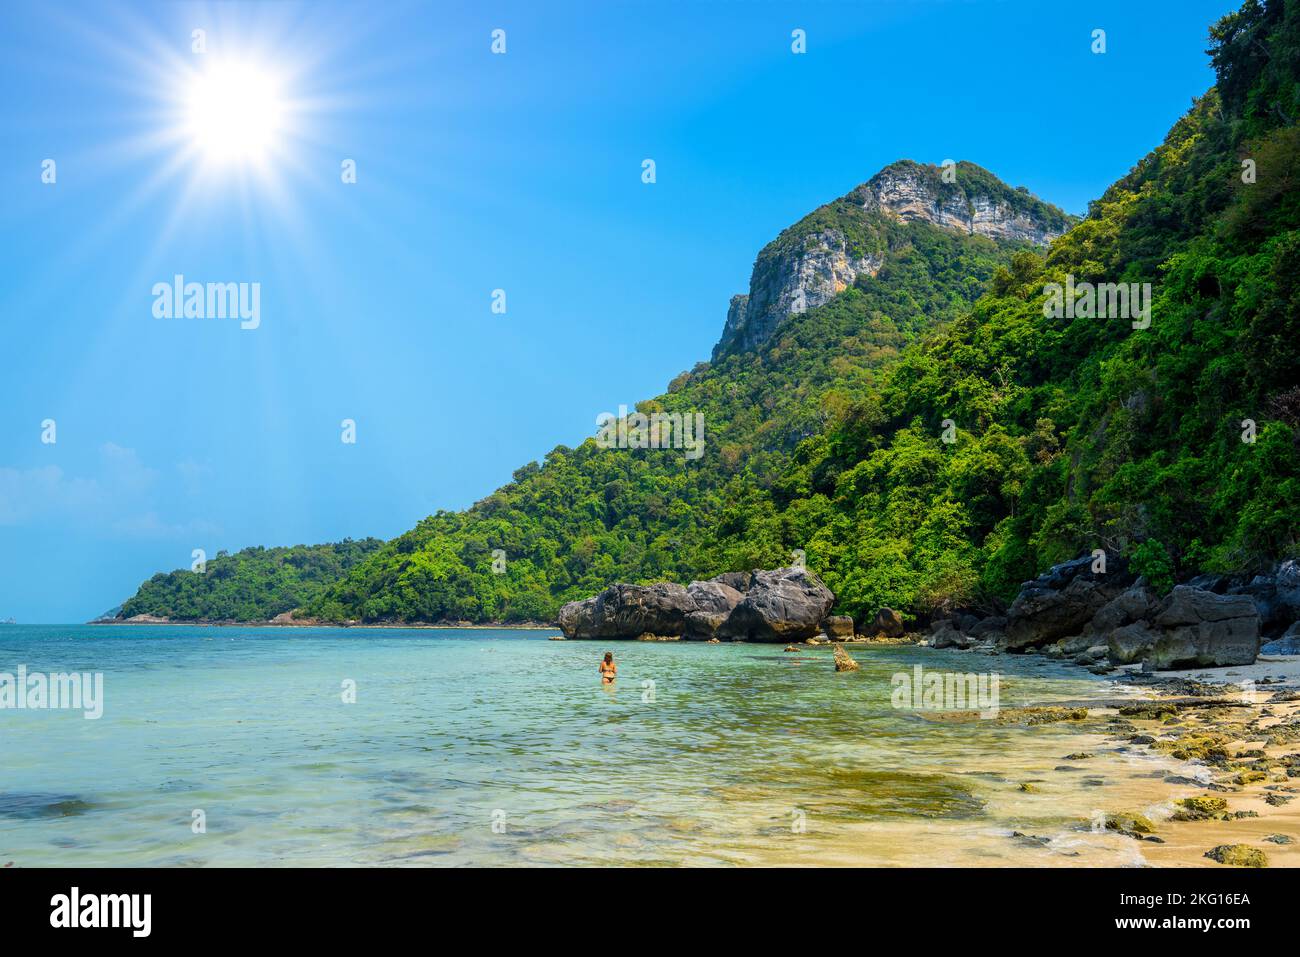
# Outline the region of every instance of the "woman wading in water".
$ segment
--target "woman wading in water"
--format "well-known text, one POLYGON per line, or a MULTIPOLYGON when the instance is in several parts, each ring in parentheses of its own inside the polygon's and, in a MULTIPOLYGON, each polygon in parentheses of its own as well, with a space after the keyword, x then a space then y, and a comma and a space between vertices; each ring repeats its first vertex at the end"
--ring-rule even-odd
POLYGON ((606 652, 603 661, 599 664, 598 669, 604 684, 612 684, 616 678, 617 672, 617 667, 613 660, 613 656, 611 652, 606 652))

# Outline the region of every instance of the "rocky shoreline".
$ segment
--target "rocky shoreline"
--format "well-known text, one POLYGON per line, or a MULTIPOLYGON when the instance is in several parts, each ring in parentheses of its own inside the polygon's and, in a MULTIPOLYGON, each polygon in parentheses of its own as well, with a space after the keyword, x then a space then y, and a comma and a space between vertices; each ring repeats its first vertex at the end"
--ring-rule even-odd
POLYGON ((1237 674, 1235 681, 1254 681, 1251 691, 1228 683, 1226 677, 1201 678, 1182 675, 1153 687, 1153 698, 1123 707, 1104 717, 1116 748, 1162 753, 1186 762, 1187 773, 1163 776, 1161 783, 1176 786, 1176 795, 1147 807, 1111 810, 1105 825, 1144 842, 1143 855, 1151 864, 1218 865, 1254 867, 1300 866, 1300 807, 1294 803, 1300 795, 1300 660, 1283 662, 1261 662, 1252 679, 1237 674), (1214 703, 1186 705, 1170 699, 1170 691, 1205 695, 1214 703))
MULTIPOLYGON (((1095 681, 1112 685, 1113 695, 1000 708, 994 718, 977 710, 916 712, 921 719, 939 724, 962 723, 998 730, 1010 727, 1053 737, 1061 746, 1054 760, 1026 763, 1001 786, 1009 793, 1002 799, 1023 812, 1025 823, 1002 834, 1004 840, 1040 853, 1043 866, 1075 866, 1080 856, 1080 844, 1106 839, 1132 843, 1129 858, 1135 866, 1179 866, 1300 867, 1300 656, 1263 656, 1250 665, 1224 669, 1143 672, 1140 664, 1122 665, 1095 681), (1110 781, 1117 767, 1127 768, 1129 798, 1100 804, 1090 817, 1053 821, 1053 794, 1110 781)), ((853 671, 841 663, 845 644, 818 642, 801 646, 800 652, 819 657, 825 670, 853 671)), ((857 853, 851 844, 842 848, 843 865, 875 857, 877 850, 867 833, 857 853)), ((971 650, 972 657, 993 659, 970 670, 996 669, 997 650, 987 646, 971 650)), ((863 639, 855 646, 868 654, 879 643, 863 639)), ((1071 664, 1042 657, 1043 667, 1071 664)))
MULTIPOLYGON (((1071 764, 1053 770, 1086 769, 1088 761, 1106 749, 1118 754, 1160 756, 1182 763, 1178 770, 1152 772, 1152 789, 1146 803, 1106 809, 1094 820, 1078 822, 1078 829, 1103 829, 1142 843, 1141 858, 1154 865, 1300 866, 1300 776, 1300 658, 1264 659, 1249 670, 1219 674, 1189 672, 1156 677, 1127 666, 1117 680, 1142 688, 1142 697, 1091 708, 1067 718, 1078 731, 1102 734, 1105 743, 1092 751, 1066 755, 1071 764)), ((1014 839, 1035 841, 1035 835, 1016 834, 1014 839)))
MULTIPOLYGON (((986 649, 996 653, 1039 654, 1070 660, 1103 674, 1121 665, 1139 663, 1150 672, 1192 667, 1230 667, 1253 663, 1260 652, 1300 655, 1300 561, 1280 561, 1271 573, 1248 578, 1206 574, 1177 585, 1163 597, 1122 561, 1087 555, 1055 566, 1024 585, 1008 608, 959 609, 931 618, 926 631, 909 639, 935 648, 986 649)), ((880 608, 870 621, 858 622, 848 616, 830 614, 836 598, 814 573, 800 567, 727 573, 690 583, 614 584, 595 596, 563 605, 557 619, 565 638, 777 642, 909 640, 903 617, 891 608, 880 608)))
POLYGON ((986 654, 1035 654, 1080 666, 1142 690, 1144 699, 1070 716, 1080 727, 1103 734, 1109 747, 1120 753, 1152 752, 1185 762, 1186 772, 1159 776, 1158 784, 1175 786, 1172 798, 1156 787, 1147 806, 1110 809, 1088 824, 1143 842, 1142 859, 1155 865, 1300 866, 1300 727, 1300 609, 1300 568, 1294 560, 1278 563, 1270 573, 1245 578, 1199 575, 1160 598, 1143 579, 1120 568, 1107 575, 1087 556, 1057 566, 1025 585, 1004 615, 957 615, 934 622, 923 644, 986 654))
POLYGON ((1228 667, 1252 664, 1261 651, 1272 654, 1300 654, 1300 563, 1290 560, 1278 563, 1271 573, 1244 578, 1204 574, 1176 586, 1162 598, 1143 579, 1129 572, 1121 563, 1107 571, 1104 561, 1086 556, 1055 566, 1023 586, 1005 613, 981 615, 969 610, 932 621, 926 643, 938 648, 984 648, 1000 653, 1034 653, 1070 660, 1103 674, 1121 665, 1139 663, 1145 671, 1167 671, 1190 667, 1228 667))
MULTIPOLYGON (((1090 554, 1054 567, 1025 585, 1005 609, 960 610, 930 621, 926 630, 907 632, 897 611, 882 609, 859 629, 853 619, 829 614, 835 598, 812 573, 798 568, 732 573, 688 584, 619 585, 561 610, 560 625, 566 639, 787 642, 787 651, 831 645, 827 666, 840 673, 859 670, 843 645, 909 644, 982 656, 1027 655, 1078 666, 1117 684, 1127 694, 1099 701, 1000 709, 993 724, 1065 728, 1090 742, 1042 773, 1057 776, 1083 771, 1097 755, 1164 758, 1178 769, 1152 771, 1133 806, 1107 808, 1074 826, 1077 831, 1106 832, 1135 842, 1141 863, 1178 866, 1300 866, 1300 649, 1300 565, 1281 561, 1270 573, 1246 578, 1205 575, 1176 586, 1163 597, 1120 562, 1107 566, 1090 554)), ((1073 855, 1048 835, 1014 831, 1007 839, 1042 848, 1049 864, 1054 854, 1073 855)), ((1030 803, 1051 778, 1032 777, 1017 784, 1023 801, 1030 803)), ((923 716, 934 721, 983 721, 978 712, 930 712, 923 716)))

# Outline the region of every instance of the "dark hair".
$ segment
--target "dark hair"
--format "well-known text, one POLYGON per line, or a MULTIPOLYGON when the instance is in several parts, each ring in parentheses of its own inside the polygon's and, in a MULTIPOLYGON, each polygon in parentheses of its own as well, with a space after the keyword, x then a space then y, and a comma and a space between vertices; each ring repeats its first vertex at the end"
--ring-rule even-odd
POLYGON ((606 652, 604 658, 605 662, 612 662, 613 655, 612 652, 606 652))

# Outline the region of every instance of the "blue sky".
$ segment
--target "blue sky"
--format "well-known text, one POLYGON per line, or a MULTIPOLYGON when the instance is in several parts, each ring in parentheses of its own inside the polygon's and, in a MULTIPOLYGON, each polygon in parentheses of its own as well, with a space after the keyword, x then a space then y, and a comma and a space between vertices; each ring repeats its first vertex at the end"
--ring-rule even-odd
POLYGON ((122 601, 152 572, 189 566, 191 551, 397 535, 434 510, 464 508, 506 481, 517 466, 594 433, 596 414, 660 393, 675 374, 708 357, 732 294, 745 291, 755 253, 784 227, 898 159, 969 159, 1075 213, 1126 172, 1213 81, 1204 52, 1207 26, 1237 3, 823 2, 332 4, 41 3, 9 0, 0 15, 0 289, 0 619, 80 622, 122 601), (190 133, 184 90, 213 63, 240 61, 276 76, 283 111, 262 161, 215 164, 190 133), (262 324, 154 317, 152 287, 181 273, 190 281, 260 283, 262 324), (657 183, 641 183, 642 159, 655 159, 657 183), (1106 54, 1089 51, 1094 28, 1106 30, 1106 54), (790 52, 793 29, 806 30, 807 53, 790 52), (491 31, 506 30, 506 54, 491 53, 491 31), (492 290, 506 290, 506 314, 491 312, 492 290), (341 182, 342 160, 356 160, 357 182, 341 182), (206 30, 206 53, 192 53, 192 30, 206 30), (356 420, 356 444, 339 440, 346 418, 356 420), (56 182, 42 183, 43 160, 56 160, 56 182), (42 442, 44 420, 55 420, 57 442, 42 442))

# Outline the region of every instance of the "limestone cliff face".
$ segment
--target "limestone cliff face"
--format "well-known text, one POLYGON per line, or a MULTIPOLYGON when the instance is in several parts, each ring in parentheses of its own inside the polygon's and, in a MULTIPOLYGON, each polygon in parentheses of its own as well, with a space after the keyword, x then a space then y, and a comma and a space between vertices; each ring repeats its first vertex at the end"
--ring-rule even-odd
POLYGON ((901 163, 886 168, 849 196, 865 209, 882 211, 905 222, 924 221, 939 226, 997 239, 1045 245, 1064 232, 1067 224, 1054 217, 1044 216, 1030 205, 1016 204, 1013 199, 999 196, 982 184, 962 185, 960 165, 955 171, 957 182, 944 184, 941 173, 937 181, 931 172, 937 168, 901 163))
POLYGON ((745 294, 738 294, 731 297, 724 328, 723 338, 725 339, 729 331, 743 329, 748 309, 749 295, 745 294))
POLYGON ((760 255, 752 273, 749 294, 733 296, 729 308, 722 338, 713 353, 714 360, 725 352, 754 348, 767 338, 780 320, 789 315, 802 313, 827 301, 850 286, 863 273, 875 275, 884 260, 880 253, 855 251, 842 230, 827 228, 801 237, 793 248, 776 255, 760 255))
POLYGON ((864 276, 876 276, 889 253, 891 225, 923 223, 1001 242, 1043 245, 1065 232, 1074 219, 1023 190, 1012 188, 973 163, 958 163, 946 182, 941 168, 904 160, 890 165, 846 196, 825 205, 786 230, 759 253, 752 271, 749 294, 733 296, 721 339, 713 352, 714 361, 731 353, 759 348, 787 316, 797 315, 829 301, 864 276))

